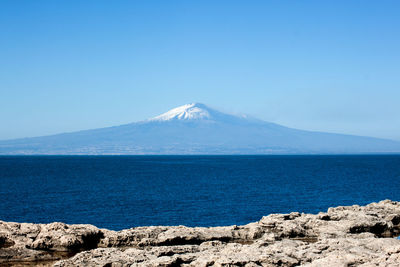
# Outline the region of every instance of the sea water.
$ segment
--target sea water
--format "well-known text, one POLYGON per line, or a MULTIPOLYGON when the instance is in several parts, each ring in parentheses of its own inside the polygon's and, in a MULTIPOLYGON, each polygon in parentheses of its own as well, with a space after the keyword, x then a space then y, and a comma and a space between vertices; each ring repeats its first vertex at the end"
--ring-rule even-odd
POLYGON ((342 156, 0 156, 0 220, 21 222, 46 223, 57 221, 68 223, 88 223, 103 228, 118 230, 137 226, 154 225, 216 226, 227 225, 240 225, 259 220, 262 216, 274 213, 288 213, 294 211, 313 213, 324 211, 329 207, 341 205, 365 204, 385 199, 400 200, 400 155, 375 155, 355 156, 346 155, 342 156))

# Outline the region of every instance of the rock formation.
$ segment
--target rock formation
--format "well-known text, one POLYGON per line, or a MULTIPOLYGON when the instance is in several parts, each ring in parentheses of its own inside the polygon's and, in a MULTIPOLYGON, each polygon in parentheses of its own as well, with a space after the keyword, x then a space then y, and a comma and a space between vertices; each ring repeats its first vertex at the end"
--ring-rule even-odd
POLYGON ((328 266, 400 266, 400 240, 396 238, 400 233, 400 202, 385 200, 378 203, 372 203, 366 206, 351 206, 331 208, 318 214, 303 214, 295 212, 288 214, 273 214, 263 217, 260 221, 241 226, 211 227, 158 226, 140 227, 119 231, 99 229, 91 225, 69 225, 61 223, 41 224, 0 222, 0 266, 98 266, 205 266, 328 266))

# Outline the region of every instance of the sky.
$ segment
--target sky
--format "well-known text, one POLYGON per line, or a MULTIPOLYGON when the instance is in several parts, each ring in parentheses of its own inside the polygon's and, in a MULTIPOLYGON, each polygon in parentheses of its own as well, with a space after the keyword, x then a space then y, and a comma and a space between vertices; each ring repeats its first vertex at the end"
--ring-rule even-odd
POLYGON ((400 1, 337 0, 333 1, 152 1, 115 1, 89 0, 85 1, 1 0, 0 5, 0 140, 44 135, 125 124, 153 117, 177 106, 193 102, 200 102, 224 112, 252 115, 261 119, 300 129, 371 136, 400 140, 400 1))

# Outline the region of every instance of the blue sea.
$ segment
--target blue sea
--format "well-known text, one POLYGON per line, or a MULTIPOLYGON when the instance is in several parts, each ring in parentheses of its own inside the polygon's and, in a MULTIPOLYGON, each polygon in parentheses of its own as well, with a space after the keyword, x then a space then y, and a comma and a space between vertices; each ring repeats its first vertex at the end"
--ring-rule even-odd
POLYGON ((364 204, 385 199, 400 200, 400 155, 354 156, 344 156, 9 156, 0 156, 0 220, 7 221, 43 223, 58 221, 69 223, 86 223, 113 230, 150 225, 172 225, 203 226, 240 225, 259 220, 262 216, 274 213, 288 213, 294 211, 313 213, 325 211, 328 207, 342 205, 364 204))

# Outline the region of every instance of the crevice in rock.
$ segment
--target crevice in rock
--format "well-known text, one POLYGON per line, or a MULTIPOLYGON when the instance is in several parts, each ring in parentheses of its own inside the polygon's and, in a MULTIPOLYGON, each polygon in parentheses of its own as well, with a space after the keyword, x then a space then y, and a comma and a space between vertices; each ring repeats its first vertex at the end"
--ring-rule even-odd
POLYGON ((87 250, 93 249, 98 247, 98 245, 100 242, 100 240, 104 238, 104 233, 102 232, 96 232, 98 233, 90 234, 82 236, 83 244, 82 249, 87 250))
POLYGON ((331 216, 330 216, 326 214, 327 215, 323 215, 318 219, 322 220, 327 221, 333 220, 331 218, 331 216))
POLYGON ((95 232, 97 233, 92 233, 85 235, 82 236, 82 243, 76 243, 69 247, 67 248, 71 251, 82 251, 89 250, 97 248, 99 243, 100 243, 100 240, 104 238, 104 233, 102 232, 95 232))
POLYGON ((170 264, 166 265, 169 267, 181 267, 182 264, 188 264, 192 261, 185 261, 181 258, 179 256, 177 259, 170 264))
POLYGON ((4 236, 0 236, 0 249, 2 248, 6 248, 11 247, 16 243, 14 241, 4 236))
POLYGON ((54 263, 60 260, 64 259, 68 259, 76 255, 77 253, 78 252, 59 251, 41 250, 39 251, 44 251, 46 254, 50 256, 50 259, 37 259, 33 260, 15 259, 9 259, 8 261, 4 262, 0 262, 0 267, 16 267, 31 266, 42 267, 53 266, 54 263))
POLYGON ((188 239, 184 237, 174 237, 174 238, 166 240, 156 244, 158 246, 169 246, 188 245, 199 245, 204 242, 213 241, 220 241, 225 243, 229 243, 233 242, 234 243, 238 243, 239 240, 235 241, 231 238, 227 237, 215 238, 207 239, 207 240, 195 238, 192 238, 188 239))
POLYGON ((393 235, 389 228, 388 230, 388 226, 387 224, 383 222, 380 222, 373 225, 357 225, 350 227, 349 232, 349 233, 356 234, 363 233, 367 232, 375 234, 378 237, 392 237, 393 235))
POLYGON ((400 215, 394 215, 391 221, 395 226, 399 225, 400 223, 400 215))
POLYGON ((169 246, 186 245, 200 245, 205 240, 198 239, 192 238, 194 239, 187 239, 183 237, 174 237, 176 238, 166 240, 161 242, 156 245, 161 246, 169 246))

